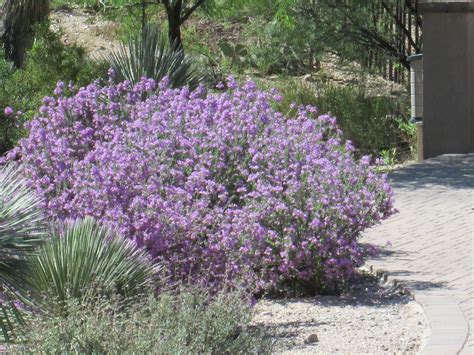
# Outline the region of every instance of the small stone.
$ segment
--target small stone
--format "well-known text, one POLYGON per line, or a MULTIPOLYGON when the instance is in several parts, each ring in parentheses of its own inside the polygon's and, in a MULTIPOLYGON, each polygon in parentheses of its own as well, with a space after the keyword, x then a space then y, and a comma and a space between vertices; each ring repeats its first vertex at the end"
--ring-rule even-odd
POLYGON ((319 341, 319 339, 317 335, 318 334, 312 333, 314 334, 310 334, 305 340, 306 345, 307 344, 311 344, 315 343, 319 341))

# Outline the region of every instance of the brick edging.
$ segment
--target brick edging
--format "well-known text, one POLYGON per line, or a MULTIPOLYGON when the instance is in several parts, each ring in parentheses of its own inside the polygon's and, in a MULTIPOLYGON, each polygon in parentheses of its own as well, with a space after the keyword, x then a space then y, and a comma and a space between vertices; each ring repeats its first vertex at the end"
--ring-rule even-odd
POLYGON ((396 287, 406 295, 408 295, 423 307, 426 316, 430 324, 431 333, 427 341, 418 352, 423 355, 451 355, 459 354, 463 349, 469 335, 469 325, 461 309, 458 304, 451 296, 445 295, 437 295, 432 292, 426 292, 413 290, 402 282, 389 275, 389 273, 370 264, 365 264, 371 272, 396 287))

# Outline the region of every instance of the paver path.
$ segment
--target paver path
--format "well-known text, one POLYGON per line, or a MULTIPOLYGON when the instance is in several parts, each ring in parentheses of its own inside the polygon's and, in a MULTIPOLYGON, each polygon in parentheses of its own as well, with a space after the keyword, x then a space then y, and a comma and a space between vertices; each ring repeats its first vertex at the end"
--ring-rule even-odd
POLYGON ((385 247, 379 257, 367 263, 379 270, 386 271, 392 280, 399 280, 411 290, 416 298, 424 307, 432 327, 432 334, 423 353, 449 354, 459 352, 463 354, 474 354, 474 235, 473 231, 474 217, 474 154, 466 155, 445 155, 405 167, 390 174, 390 179, 395 192, 395 206, 400 212, 390 219, 366 232, 362 240, 384 247, 389 241, 393 246, 385 247))

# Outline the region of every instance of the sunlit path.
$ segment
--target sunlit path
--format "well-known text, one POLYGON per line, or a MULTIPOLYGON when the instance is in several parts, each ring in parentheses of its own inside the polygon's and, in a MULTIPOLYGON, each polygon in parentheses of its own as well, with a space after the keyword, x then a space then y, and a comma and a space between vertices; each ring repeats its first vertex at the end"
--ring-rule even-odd
POLYGON ((445 155, 403 168, 391 174, 392 185, 395 191, 396 205, 400 213, 382 224, 368 231, 362 240, 384 247, 380 257, 368 263, 376 269, 387 271, 391 280, 400 280, 414 293, 415 297, 424 306, 432 326, 432 335, 425 349, 426 353, 434 351, 446 354, 462 350, 462 353, 472 354, 474 349, 474 315, 473 311, 474 295, 473 270, 474 258, 473 230, 474 190, 474 154, 467 155, 445 155))

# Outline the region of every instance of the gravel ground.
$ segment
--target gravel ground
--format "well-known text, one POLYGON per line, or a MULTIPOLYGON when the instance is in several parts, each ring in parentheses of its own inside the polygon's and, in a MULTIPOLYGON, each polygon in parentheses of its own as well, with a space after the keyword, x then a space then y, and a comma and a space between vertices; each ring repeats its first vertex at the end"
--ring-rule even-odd
POLYGON ((297 298, 281 300, 262 300, 257 303, 254 321, 255 325, 263 327, 275 343, 273 351, 277 354, 345 354, 416 353, 420 350, 430 334, 428 322, 420 305, 407 296, 401 294, 395 289, 379 285, 374 277, 365 274, 352 284, 342 296, 320 296, 308 298, 297 298))
POLYGON ((51 21, 51 29, 56 32, 61 31, 63 42, 68 45, 72 44, 80 46, 84 49, 89 56, 95 59, 102 59, 108 56, 112 50, 116 49, 120 46, 117 40, 118 25, 114 22, 105 20, 98 16, 94 16, 74 7, 69 7, 64 9, 53 11, 50 17, 51 21))

